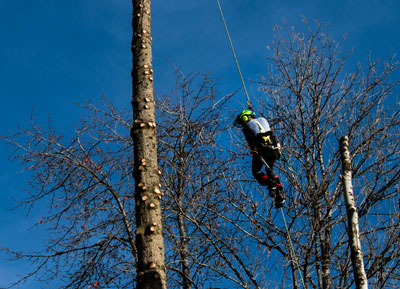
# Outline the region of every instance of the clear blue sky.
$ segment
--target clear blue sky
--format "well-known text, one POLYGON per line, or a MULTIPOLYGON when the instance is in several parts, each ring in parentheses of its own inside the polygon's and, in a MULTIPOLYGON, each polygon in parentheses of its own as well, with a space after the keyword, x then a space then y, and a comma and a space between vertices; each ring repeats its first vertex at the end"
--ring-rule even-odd
MULTIPOLYGON (((103 93, 120 106, 130 107, 131 84, 130 80, 131 60, 130 44, 131 38, 131 0, 0 0, 0 68, 1 124, 0 135, 9 135, 20 125, 28 124, 32 110, 39 122, 44 121, 50 116, 55 126, 61 130, 69 130, 82 116, 72 102, 83 102, 85 98, 96 100, 103 93)), ((338 39, 343 34, 348 33, 347 47, 354 47, 354 58, 364 62, 371 48, 376 58, 386 59, 391 48, 400 53, 400 2, 396 0, 355 0, 351 1, 335 0, 274 1, 270 0, 220 0, 245 79, 254 78, 264 73, 267 44, 272 40, 272 24, 282 24, 282 19, 286 17, 288 24, 300 25, 300 15, 304 14, 311 23, 316 18, 322 23, 329 22, 332 34, 338 39)), ((169 90, 176 84, 168 61, 182 68, 187 73, 196 70, 211 71, 217 77, 222 77, 220 89, 222 93, 240 89, 241 85, 219 13, 216 0, 154 0, 152 6, 153 28, 153 53, 155 77, 155 89, 160 92, 169 90)), ((33 210, 29 217, 21 210, 9 211, 14 205, 12 196, 21 197, 26 187, 24 175, 19 172, 18 165, 8 162, 9 147, 0 141, 0 183, 1 191, 0 214, 0 246, 11 246, 16 249, 36 250, 41 242, 39 234, 28 228, 37 222, 40 215, 40 207, 33 210)), ((0 258, 0 288, 5 285, 27 266, 26 264, 9 263, 0 258)), ((37 289, 41 287, 33 281, 19 288, 37 289)), ((256 88, 247 83, 251 95, 256 94, 256 88)))

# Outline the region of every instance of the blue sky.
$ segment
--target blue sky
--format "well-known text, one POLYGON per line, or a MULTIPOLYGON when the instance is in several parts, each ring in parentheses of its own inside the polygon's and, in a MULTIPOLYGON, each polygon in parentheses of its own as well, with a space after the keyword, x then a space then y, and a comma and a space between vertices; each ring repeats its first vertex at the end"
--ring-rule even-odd
MULTIPOLYGON (((130 80, 131 60, 130 44, 131 38, 131 0, 0 0, 0 70, 1 122, 0 135, 10 135, 20 125, 28 125, 32 111, 39 122, 45 122, 49 115, 57 129, 68 131, 83 116, 73 103, 88 99, 96 100, 100 95, 106 95, 118 105, 130 107, 131 84, 130 80)), ((280 24, 284 17, 290 25, 301 26, 301 13, 311 22, 316 18, 322 23, 329 22, 331 33, 338 39, 347 32, 346 48, 354 47, 353 59, 365 61, 371 48, 375 58, 387 59, 391 47, 395 51, 400 52, 400 2, 396 0, 344 1, 307 0, 303 1, 285 0, 280 1, 264 0, 220 0, 245 80, 254 79, 265 71, 266 46, 272 41, 272 25, 280 24)), ((241 85, 219 13, 216 0, 154 0, 152 5, 154 82, 156 91, 167 91, 173 87, 175 82, 169 62, 181 67, 187 73, 197 70, 210 71, 216 77, 222 78, 219 89, 222 94, 239 89, 241 85)), ((35 208, 29 216, 22 210, 9 211, 15 204, 11 198, 22 196, 26 187, 24 175, 20 173, 17 164, 8 162, 9 147, 0 141, 0 181, 2 190, 0 208, 0 246, 11 246, 17 249, 35 250, 40 244, 40 234, 28 228, 37 222, 41 207, 35 208)), ((0 258, 0 289, 20 271, 27 268, 27 264, 9 263, 0 258)), ((30 282, 18 288, 42 288, 34 282, 30 282)), ((247 83, 251 98, 257 95, 256 88, 247 83)))

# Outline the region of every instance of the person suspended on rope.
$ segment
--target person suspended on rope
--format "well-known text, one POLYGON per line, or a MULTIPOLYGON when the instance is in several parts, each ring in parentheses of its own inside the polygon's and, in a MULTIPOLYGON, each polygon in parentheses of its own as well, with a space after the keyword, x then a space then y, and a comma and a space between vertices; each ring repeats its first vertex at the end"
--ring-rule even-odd
POLYGON ((241 128, 252 153, 252 173, 259 184, 268 187, 270 196, 275 199, 275 207, 280 208, 284 205, 285 199, 283 188, 278 176, 274 173, 273 168, 275 161, 281 157, 281 147, 276 137, 272 132, 268 121, 263 117, 257 117, 252 109, 245 109, 236 118, 233 126, 241 128), (266 174, 262 170, 264 165, 265 166, 266 174))

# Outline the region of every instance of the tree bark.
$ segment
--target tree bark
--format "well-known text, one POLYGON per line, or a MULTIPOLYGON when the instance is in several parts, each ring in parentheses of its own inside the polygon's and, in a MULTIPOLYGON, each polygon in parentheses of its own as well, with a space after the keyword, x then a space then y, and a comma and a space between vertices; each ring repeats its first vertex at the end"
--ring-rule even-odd
POLYGON ((133 29, 132 48, 133 59, 132 80, 132 87, 133 91, 132 102, 134 123, 131 134, 134 144, 134 169, 133 176, 135 180, 136 222, 137 269, 137 288, 144 289, 167 288, 166 283, 164 243, 163 238, 161 208, 160 204, 161 196, 159 181, 159 172, 157 154, 157 140, 155 116, 155 107, 153 87, 152 52, 151 21, 150 8, 151 4, 149 0, 133 0, 133 16, 132 25, 133 29))
POLYGON ((184 216, 182 212, 178 212, 177 218, 178 218, 179 229, 180 237, 179 235, 180 241, 180 247, 179 251, 182 264, 181 263, 182 277, 182 288, 185 289, 192 289, 190 277, 189 258, 188 244, 188 240, 185 223, 184 220, 184 216))
POLYGON ((359 222, 357 210, 355 204, 352 186, 352 167, 349 149, 349 141, 347 136, 345 136, 340 139, 340 147, 342 166, 342 179, 346 209, 348 217, 348 226, 349 240, 351 252, 351 257, 356 287, 358 289, 368 289, 368 283, 363 262, 363 257, 359 235, 359 222))

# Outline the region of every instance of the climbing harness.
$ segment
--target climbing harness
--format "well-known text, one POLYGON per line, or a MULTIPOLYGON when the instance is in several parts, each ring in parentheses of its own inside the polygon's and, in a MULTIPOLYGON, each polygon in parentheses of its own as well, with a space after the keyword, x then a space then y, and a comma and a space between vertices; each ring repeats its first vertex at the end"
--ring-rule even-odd
MULTIPOLYGON (((247 104, 249 108, 250 110, 251 108, 251 103, 243 78, 240 68, 239 64, 234 48, 229 32, 219 0, 216 0, 218 5, 221 16, 229 42, 235 61, 237 68, 247 100, 247 104)), ((281 206, 281 211, 283 220, 285 225, 288 243, 289 243, 290 250, 290 254, 291 258, 296 265, 299 272, 300 277, 302 281, 304 289, 305 288, 307 288, 301 273, 300 268, 294 249, 291 239, 289 230, 284 214, 283 209, 281 206)), ((289 170, 294 173, 296 173, 292 167, 291 167, 286 158, 284 158, 285 163, 289 166, 289 170)), ((260 157, 267 169, 271 169, 262 157, 260 157)))
POLYGON ((270 131, 266 131, 259 121, 255 118, 254 120, 258 127, 260 131, 259 135, 258 135, 260 139, 259 140, 263 147, 268 147, 272 154, 275 159, 278 160, 281 158, 282 154, 282 149, 280 144, 278 140, 274 134, 270 131))
POLYGON ((220 4, 219 0, 217 0, 217 2, 221 16, 222 20, 224 24, 225 29, 230 45, 235 61, 237 68, 244 90, 247 100, 247 104, 250 109, 251 106, 251 102, 246 88, 242 74, 240 68, 239 64, 234 48, 228 29, 223 13, 222 8, 220 4))

